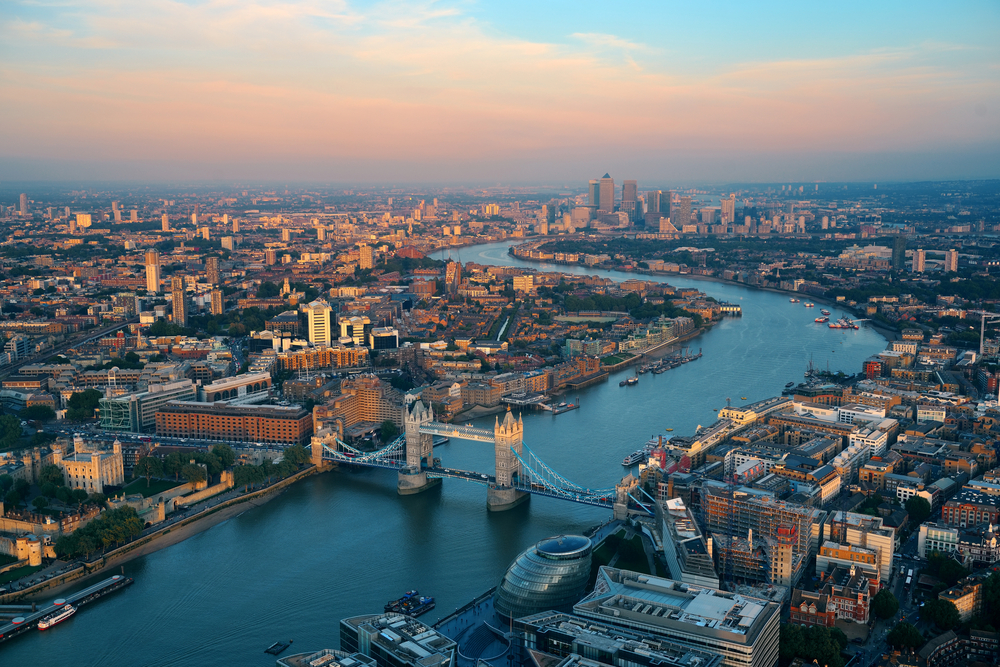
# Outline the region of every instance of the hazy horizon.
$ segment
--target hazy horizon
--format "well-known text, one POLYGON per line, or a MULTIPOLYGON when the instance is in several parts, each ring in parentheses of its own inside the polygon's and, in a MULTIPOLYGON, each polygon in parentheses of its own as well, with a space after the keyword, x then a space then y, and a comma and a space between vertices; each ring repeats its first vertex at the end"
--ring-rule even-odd
POLYGON ((776 2, 755 6, 721 3, 635 3, 622 8, 574 3, 350 2, 337 0, 171 1, 68 0, 57 5, 15 0, 6 6, 0 84, 6 93, 0 119, 10 131, 0 146, 0 179, 7 181, 246 181, 364 184, 578 183, 604 174, 651 184, 974 180, 1000 178, 1000 47, 995 41, 1000 5, 983 0, 944 5, 929 2, 839 3, 835 7, 776 2))

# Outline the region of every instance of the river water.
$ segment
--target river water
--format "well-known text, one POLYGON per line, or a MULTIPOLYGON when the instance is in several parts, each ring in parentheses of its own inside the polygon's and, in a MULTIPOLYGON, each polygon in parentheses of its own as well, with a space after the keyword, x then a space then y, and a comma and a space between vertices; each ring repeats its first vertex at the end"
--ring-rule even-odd
MULTIPOLYGON (((281 496, 180 543, 124 565, 135 585, 85 608, 72 619, 44 633, 33 632, 0 646, 0 665, 274 665, 274 659, 262 652, 273 641, 294 639, 291 651, 338 647, 340 618, 381 611, 384 602, 414 588, 437 598, 438 607, 422 619, 431 623, 497 583, 511 560, 531 543, 550 535, 584 530, 609 518, 608 511, 538 496, 514 510, 496 514, 486 512, 484 487, 451 479, 425 494, 399 498, 395 491, 395 475, 386 470, 323 473, 293 486, 281 496)), ((688 344, 705 352, 702 359, 659 375, 643 374, 637 386, 620 388, 617 382, 632 371, 620 371, 607 381, 567 397, 580 400, 581 409, 560 415, 525 413, 525 443, 567 479, 591 488, 612 486, 622 475, 621 458, 667 427, 682 436, 712 422, 728 396, 735 404, 779 395, 786 382, 800 380, 811 356, 816 367, 856 372, 864 359, 884 348, 885 340, 873 330, 837 331, 812 322, 820 311, 789 303, 788 296, 733 285, 673 276, 659 279, 679 287, 695 287, 719 299, 741 304, 744 317, 728 319, 688 344)), ((508 242, 461 249, 462 262, 515 265, 625 280, 629 274, 523 262, 507 255, 508 242)), ((455 440, 434 450, 447 467, 493 472, 492 446, 455 440)), ((478 421, 479 426, 492 426, 492 417, 478 421)))

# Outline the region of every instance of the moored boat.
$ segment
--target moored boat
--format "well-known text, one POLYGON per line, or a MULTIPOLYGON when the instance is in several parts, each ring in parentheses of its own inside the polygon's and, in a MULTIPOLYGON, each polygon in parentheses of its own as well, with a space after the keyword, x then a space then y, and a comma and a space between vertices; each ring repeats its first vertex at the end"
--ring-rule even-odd
POLYGON ((824 317, 815 318, 814 322, 819 323, 825 323, 829 321, 829 318, 824 316, 824 317))
POLYGON ((402 613, 412 616, 418 616, 429 611, 435 607, 435 598, 426 596, 420 596, 418 590, 412 590, 407 592, 399 599, 386 603, 383 611, 388 612, 402 613))
POLYGON ((77 609, 71 605, 65 605, 55 612, 46 616, 39 620, 37 628, 41 631, 45 630, 67 619, 76 613, 77 609))

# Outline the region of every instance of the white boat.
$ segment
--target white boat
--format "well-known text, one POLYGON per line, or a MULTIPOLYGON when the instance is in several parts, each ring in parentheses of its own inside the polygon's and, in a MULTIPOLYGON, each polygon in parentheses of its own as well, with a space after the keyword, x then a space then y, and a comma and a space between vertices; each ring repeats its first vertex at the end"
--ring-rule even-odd
POLYGON ((66 605, 53 614, 50 614, 41 619, 38 623, 38 628, 40 631, 45 630, 67 619, 76 613, 77 610, 71 605, 66 605))

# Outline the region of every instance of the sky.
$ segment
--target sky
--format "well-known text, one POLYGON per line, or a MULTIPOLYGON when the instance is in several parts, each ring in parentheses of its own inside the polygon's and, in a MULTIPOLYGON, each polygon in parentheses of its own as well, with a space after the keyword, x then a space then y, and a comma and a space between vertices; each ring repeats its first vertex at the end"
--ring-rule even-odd
POLYGON ((243 180, 333 183, 577 183, 604 174, 652 185, 725 182, 887 181, 1000 178, 1000 2, 984 1, 693 2, 471 1, 411 2, 353 2, 338 0, 0 0, 0 181, 114 180, 243 180))

